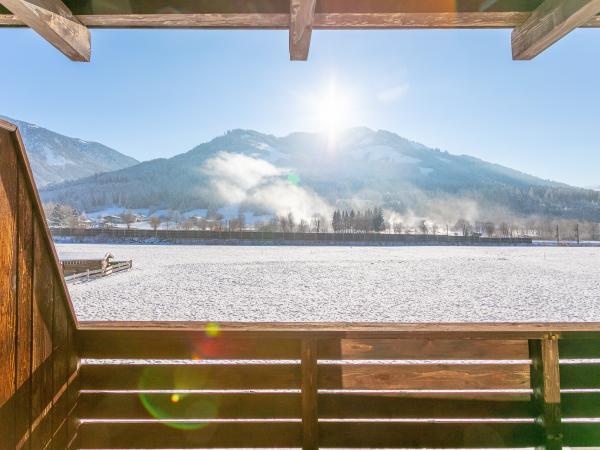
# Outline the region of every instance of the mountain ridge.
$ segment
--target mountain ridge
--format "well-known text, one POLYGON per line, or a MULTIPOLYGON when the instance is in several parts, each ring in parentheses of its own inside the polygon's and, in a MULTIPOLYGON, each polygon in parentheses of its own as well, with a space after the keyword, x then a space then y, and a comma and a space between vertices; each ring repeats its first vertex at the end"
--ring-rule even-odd
POLYGON ((192 210, 200 208, 211 209, 237 204, 241 209, 263 213, 284 214, 288 211, 302 217, 315 213, 329 214, 334 207, 363 207, 367 205, 381 205, 392 213, 416 217, 442 217, 446 220, 462 217, 499 219, 508 215, 577 218, 600 221, 600 193, 533 176, 523 172, 467 155, 456 155, 409 140, 389 131, 358 127, 341 132, 333 143, 326 134, 297 132, 281 137, 252 130, 234 129, 172 157, 155 159, 117 170, 46 187, 42 191, 43 200, 68 203, 82 210, 91 211, 109 207, 192 210))
POLYGON ((137 160, 100 143, 63 135, 32 123, 27 122, 0 115, 0 119, 13 123, 18 127, 24 142, 37 185, 41 188, 53 183, 59 183, 89 176, 94 174, 116 170, 138 164, 137 160))

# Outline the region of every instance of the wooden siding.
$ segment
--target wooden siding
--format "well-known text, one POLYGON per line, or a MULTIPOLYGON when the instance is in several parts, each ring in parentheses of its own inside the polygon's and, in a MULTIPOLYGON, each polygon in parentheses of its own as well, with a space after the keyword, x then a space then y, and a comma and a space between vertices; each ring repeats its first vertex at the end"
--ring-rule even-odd
POLYGON ((20 139, 13 126, 0 121, 0 373, 0 449, 22 448, 26 449, 65 448, 76 433, 77 421, 67 421, 70 406, 75 400, 69 401, 69 379, 72 383, 79 369, 74 342, 76 324, 54 250, 20 139))

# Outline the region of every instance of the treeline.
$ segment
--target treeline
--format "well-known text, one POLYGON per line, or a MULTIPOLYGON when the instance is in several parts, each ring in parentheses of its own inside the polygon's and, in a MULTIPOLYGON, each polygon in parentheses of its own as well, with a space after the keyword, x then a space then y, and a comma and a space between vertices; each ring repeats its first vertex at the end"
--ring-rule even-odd
POLYGON ((376 208, 363 211, 345 210, 334 210, 332 218, 332 228, 334 232, 382 232, 386 230, 386 224, 383 208, 376 208))

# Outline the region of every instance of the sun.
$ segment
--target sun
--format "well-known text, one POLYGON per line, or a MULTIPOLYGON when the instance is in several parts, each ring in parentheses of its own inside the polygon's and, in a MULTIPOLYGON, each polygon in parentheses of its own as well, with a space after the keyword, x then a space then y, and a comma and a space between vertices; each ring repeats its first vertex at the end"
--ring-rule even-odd
POLYGON ((337 133, 347 127, 349 122, 350 116, 351 104, 349 96, 344 90, 339 87, 334 78, 331 78, 327 87, 321 95, 317 97, 315 103, 317 120, 321 128, 329 135, 330 139, 334 138, 337 133))

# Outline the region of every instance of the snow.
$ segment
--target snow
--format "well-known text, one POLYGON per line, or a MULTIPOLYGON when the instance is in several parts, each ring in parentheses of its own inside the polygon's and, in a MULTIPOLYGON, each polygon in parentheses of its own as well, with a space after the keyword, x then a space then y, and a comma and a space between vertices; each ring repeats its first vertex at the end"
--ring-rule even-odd
POLYGON ((69 258, 102 255, 109 251, 119 260, 133 259, 133 270, 86 283, 68 286, 80 320, 189 320, 212 321, 336 321, 363 322, 600 321, 600 248, 519 247, 282 247, 125 245, 111 244, 57 244, 60 257, 69 258))
POLYGON ((73 163, 66 159, 61 155, 57 154, 54 150, 49 147, 44 147, 43 152, 44 158, 47 164, 51 166, 65 166, 73 163))
POLYGON ((356 159, 369 162, 378 161, 392 162, 400 164, 416 164, 421 161, 417 158, 401 154, 397 149, 392 147, 383 145, 373 145, 371 146, 366 146, 351 150, 351 156, 356 159))

